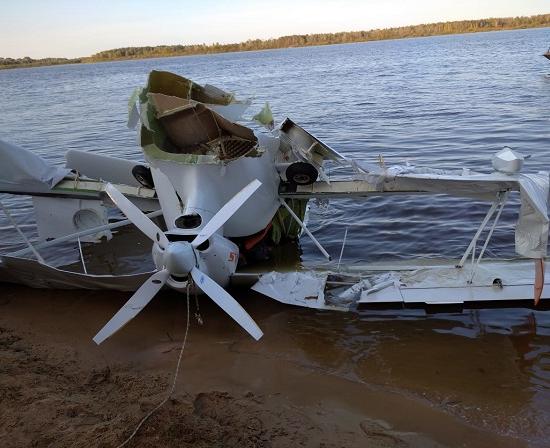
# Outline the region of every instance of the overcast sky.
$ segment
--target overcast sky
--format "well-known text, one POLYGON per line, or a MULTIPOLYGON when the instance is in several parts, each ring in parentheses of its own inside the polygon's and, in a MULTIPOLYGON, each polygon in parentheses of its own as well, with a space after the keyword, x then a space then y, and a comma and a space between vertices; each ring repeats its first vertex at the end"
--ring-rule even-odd
POLYGON ((88 56, 99 51, 120 47, 168 44, 219 43, 238 42, 253 38, 266 38, 292 34, 361 30, 442 21, 550 13, 550 0, 294 0, 251 1, 247 0, 148 0, 48 0, 0 0, 0 57, 67 57, 88 56))

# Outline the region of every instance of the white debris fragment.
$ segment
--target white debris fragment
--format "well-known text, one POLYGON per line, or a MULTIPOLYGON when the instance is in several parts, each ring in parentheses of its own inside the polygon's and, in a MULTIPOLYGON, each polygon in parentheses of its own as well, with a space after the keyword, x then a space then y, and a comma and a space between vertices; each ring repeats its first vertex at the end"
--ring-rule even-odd
POLYGON ((348 309, 342 307, 334 306, 327 304, 325 300, 324 290, 327 279, 327 273, 319 274, 312 272, 289 272, 285 273, 271 272, 262 275, 259 280, 251 289, 267 296, 282 303, 317 309, 328 309, 337 310, 348 309))
POLYGON ((368 290, 372 288, 372 284, 369 280, 365 278, 360 281, 347 289, 338 295, 338 298, 343 299, 349 301, 357 300, 364 289, 368 290))

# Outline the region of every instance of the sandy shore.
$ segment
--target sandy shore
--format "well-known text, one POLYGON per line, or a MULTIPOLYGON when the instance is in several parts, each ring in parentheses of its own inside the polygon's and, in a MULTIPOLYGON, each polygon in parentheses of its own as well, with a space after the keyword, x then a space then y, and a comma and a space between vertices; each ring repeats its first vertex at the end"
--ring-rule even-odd
MULTIPOLYGON (((143 426, 129 446, 152 447, 295 447, 432 447, 455 446, 482 447, 488 446, 511 447, 523 446, 518 440, 504 437, 479 429, 417 397, 338 374, 338 368, 302 358, 293 336, 284 331, 286 310, 278 305, 247 306, 266 334, 260 342, 254 342, 233 325, 218 309, 202 300, 200 309, 206 324, 199 326, 193 316, 176 392, 170 401, 143 426)), ((98 348, 90 339, 127 298, 128 294, 88 292, 36 290, 0 284, 0 438, 3 447, 116 447, 132 432, 139 420, 165 396, 172 377, 185 327, 185 301, 168 291, 115 337, 98 348)))

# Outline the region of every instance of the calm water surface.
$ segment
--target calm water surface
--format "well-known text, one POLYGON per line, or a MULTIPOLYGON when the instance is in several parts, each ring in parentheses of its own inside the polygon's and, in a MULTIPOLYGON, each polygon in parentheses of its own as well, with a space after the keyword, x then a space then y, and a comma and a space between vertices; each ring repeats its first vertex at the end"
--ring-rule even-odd
MULTIPOLYGON (((288 116, 343 154, 372 162, 382 153, 387 164, 409 163, 450 169, 463 166, 489 172, 491 155, 506 145, 532 156, 526 164, 527 171, 550 170, 550 62, 540 56, 550 42, 550 28, 269 51, 0 71, 0 137, 39 153, 51 163, 62 164, 66 150, 73 148, 133 159, 142 158, 134 132, 126 129, 127 100, 133 89, 144 84, 150 69, 174 71, 200 82, 218 85, 243 97, 254 96, 253 114, 268 100, 278 121, 288 116)), ((284 320, 295 329, 295 342, 309 361, 336 369, 340 374, 421 396, 476 425, 501 433, 515 435, 535 446, 544 446, 550 425, 550 312, 521 309, 468 311, 430 315, 421 310, 353 313, 342 315, 284 308, 284 320)), ((310 228, 331 254, 337 258, 345 228, 350 228, 344 258, 345 263, 416 257, 460 257, 489 204, 441 197, 403 197, 370 199, 359 206, 352 200, 334 200, 326 207, 311 206, 310 228)), ((513 198, 490 245, 489 256, 513 256, 513 226, 517 217, 517 198, 513 198)), ((3 197, 30 236, 36 234, 29 201, 3 197)), ((14 248, 17 236, 0 217, 0 250, 14 248)), ((320 261, 314 246, 305 237, 302 242, 304 262, 320 261)))

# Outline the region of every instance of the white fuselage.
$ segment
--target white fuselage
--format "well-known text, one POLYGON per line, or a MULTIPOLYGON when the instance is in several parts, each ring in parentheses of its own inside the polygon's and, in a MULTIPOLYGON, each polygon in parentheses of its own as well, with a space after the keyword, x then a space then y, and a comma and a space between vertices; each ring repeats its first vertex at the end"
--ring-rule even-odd
POLYGON ((165 190, 157 188, 157 194, 161 203, 168 229, 177 227, 173 221, 180 215, 200 215, 201 223, 198 227, 180 230, 195 235, 220 209, 230 199, 253 180, 257 179, 263 184, 254 194, 224 225, 221 234, 227 237, 241 237, 254 234, 264 229, 271 221, 279 206, 278 196, 279 176, 275 166, 275 153, 278 149, 273 141, 268 141, 264 147, 266 151, 259 157, 243 157, 225 164, 218 163, 186 164, 173 161, 154 159, 149 160, 152 168, 160 170, 170 181, 183 204, 183 210, 165 210, 163 198, 165 190))

